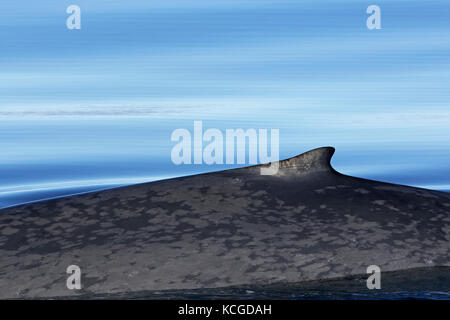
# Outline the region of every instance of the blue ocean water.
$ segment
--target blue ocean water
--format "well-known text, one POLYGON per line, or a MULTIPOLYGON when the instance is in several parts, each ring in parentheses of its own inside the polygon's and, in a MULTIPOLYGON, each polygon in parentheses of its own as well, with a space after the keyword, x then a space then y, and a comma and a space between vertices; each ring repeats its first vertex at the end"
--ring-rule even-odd
POLYGON ((66 29, 67 8, 73 1, 43 0, 35 3, 19 0, 3 4, 0 14, 0 208, 25 202, 128 184, 230 168, 230 166, 176 166, 170 161, 171 133, 176 128, 192 128, 193 120, 203 120, 205 128, 265 128, 280 129, 280 158, 289 157, 320 146, 331 145, 338 149, 332 163, 338 171, 362 177, 441 190, 450 188, 450 108, 450 35, 450 3, 444 0, 420 1, 381 0, 376 3, 381 9, 381 30, 368 30, 366 24, 368 3, 364 1, 227 0, 75 1, 81 9, 81 30, 66 29))

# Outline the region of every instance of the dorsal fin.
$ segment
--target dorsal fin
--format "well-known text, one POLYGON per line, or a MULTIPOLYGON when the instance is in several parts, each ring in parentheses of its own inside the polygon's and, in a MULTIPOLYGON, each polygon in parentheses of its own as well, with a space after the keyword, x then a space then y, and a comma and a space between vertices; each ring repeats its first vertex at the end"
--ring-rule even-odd
MULTIPOLYGON (((279 176, 297 174, 307 174, 315 172, 335 172, 331 165, 331 159, 335 151, 334 147, 321 147, 306 152, 302 154, 284 160, 278 161, 278 171, 274 174, 279 176)), ((238 172, 252 172, 260 174, 262 168, 269 167, 270 163, 261 165, 253 166, 240 169, 234 169, 238 172)))
POLYGON ((334 170, 331 166, 331 159, 335 151, 334 147, 321 147, 306 152, 302 154, 283 160, 279 161, 279 169, 294 169, 297 171, 307 172, 310 171, 323 171, 334 170))

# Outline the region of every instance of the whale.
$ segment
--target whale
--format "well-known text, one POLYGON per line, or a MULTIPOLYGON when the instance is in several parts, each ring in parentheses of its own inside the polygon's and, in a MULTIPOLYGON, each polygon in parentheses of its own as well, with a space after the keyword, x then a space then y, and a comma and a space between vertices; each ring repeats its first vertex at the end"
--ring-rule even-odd
POLYGON ((288 159, 277 161, 278 171, 271 175, 261 175, 261 168, 272 164, 258 165, 139 184, 16 206, 0 210, 0 299, 25 299, 109 295, 131 296, 140 292, 158 292, 277 285, 336 279, 366 274, 368 266, 376 265, 382 273, 439 268, 448 274, 450 262, 450 193, 357 178, 339 173, 330 165, 335 148, 321 147, 288 159), (75 289, 69 286, 68 266, 79 267, 81 288, 75 289))

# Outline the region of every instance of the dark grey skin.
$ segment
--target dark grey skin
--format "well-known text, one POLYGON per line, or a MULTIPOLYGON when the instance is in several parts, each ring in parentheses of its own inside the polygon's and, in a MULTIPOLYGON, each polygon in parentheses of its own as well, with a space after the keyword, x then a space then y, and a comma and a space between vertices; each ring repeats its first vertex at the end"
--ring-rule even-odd
POLYGON ((450 266, 450 194, 446 193, 361 179, 343 175, 332 169, 330 161, 335 149, 326 146, 280 162, 277 175, 260 175, 261 165, 125 187, 20 206, 0 211, 0 298, 18 298, 61 297, 81 294, 108 294, 160 290, 215 288, 233 286, 290 283, 365 274, 368 265, 378 265, 382 272, 424 267, 450 266), (69 290, 66 286, 66 267, 77 264, 81 269, 82 290, 69 290))

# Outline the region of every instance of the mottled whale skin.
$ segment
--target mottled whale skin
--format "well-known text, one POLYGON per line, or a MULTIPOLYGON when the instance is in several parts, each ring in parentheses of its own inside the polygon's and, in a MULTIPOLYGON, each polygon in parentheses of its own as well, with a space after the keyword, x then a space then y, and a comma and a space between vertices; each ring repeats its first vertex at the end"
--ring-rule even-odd
POLYGON ((311 280, 338 278, 365 273, 369 265, 378 265, 382 272, 434 266, 450 266, 450 194, 446 193, 355 178, 337 173, 329 164, 335 149, 326 146, 280 162, 277 175, 260 175, 261 165, 125 187, 9 208, 0 211, 0 298, 42 298, 71 296, 82 294, 108 294, 158 290, 190 289, 300 282, 311 280), (66 269, 70 264, 81 267, 82 290, 68 290, 66 269))

